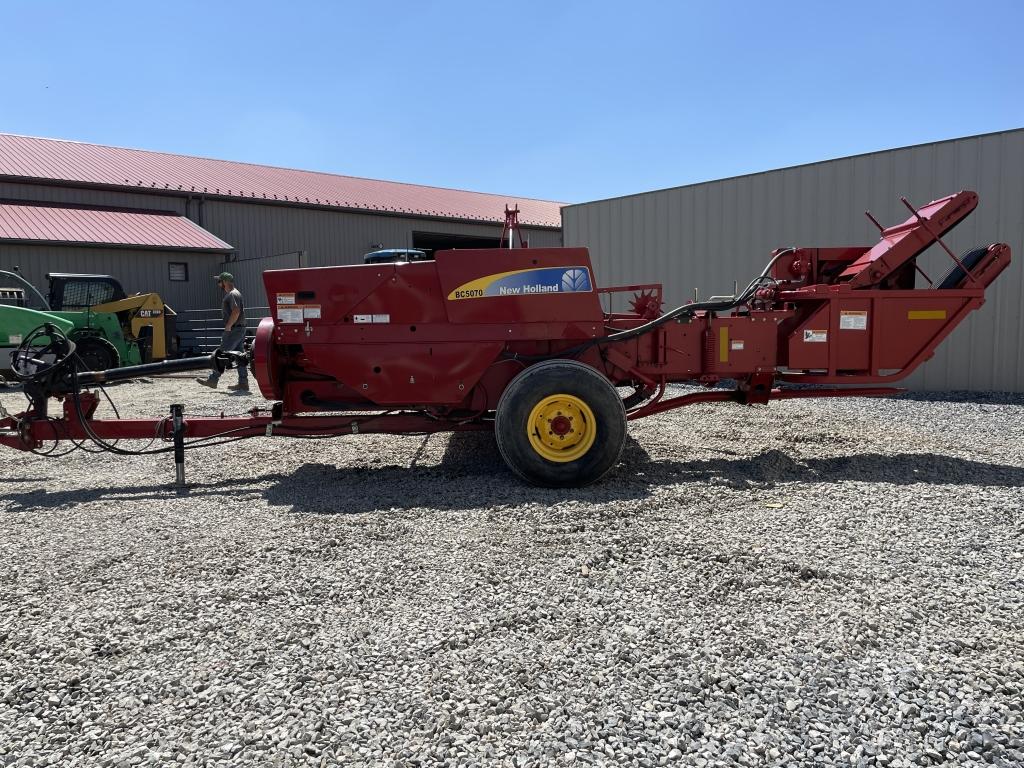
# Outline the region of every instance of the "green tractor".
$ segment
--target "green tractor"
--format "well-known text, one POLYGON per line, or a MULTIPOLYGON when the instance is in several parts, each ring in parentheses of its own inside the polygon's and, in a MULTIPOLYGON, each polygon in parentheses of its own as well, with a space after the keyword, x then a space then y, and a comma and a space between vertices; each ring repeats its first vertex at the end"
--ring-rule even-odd
POLYGON ((16 266, 13 271, 0 270, 0 370, 9 368, 10 352, 16 349, 31 331, 47 322, 57 325, 76 345, 76 353, 90 370, 102 370, 165 359, 172 348, 174 314, 155 293, 127 296, 118 281, 111 276, 55 273, 47 275, 49 290, 47 298, 23 276, 16 266))

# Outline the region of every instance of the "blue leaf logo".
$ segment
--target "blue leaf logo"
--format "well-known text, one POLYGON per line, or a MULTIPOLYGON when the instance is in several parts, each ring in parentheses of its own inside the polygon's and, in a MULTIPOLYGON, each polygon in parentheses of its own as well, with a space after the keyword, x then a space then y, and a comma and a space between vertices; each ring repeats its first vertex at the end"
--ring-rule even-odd
POLYGON ((585 269, 574 268, 564 271, 561 282, 561 290, 569 292, 586 291, 590 291, 590 286, 589 275, 585 269))

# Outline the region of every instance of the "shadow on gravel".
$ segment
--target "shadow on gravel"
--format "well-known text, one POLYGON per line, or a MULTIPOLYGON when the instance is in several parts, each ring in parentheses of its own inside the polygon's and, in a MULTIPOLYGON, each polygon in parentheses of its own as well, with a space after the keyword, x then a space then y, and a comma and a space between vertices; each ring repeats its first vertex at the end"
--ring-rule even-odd
MULTIPOLYGON (((582 489, 548 489, 529 486, 518 480, 505 466, 489 433, 466 433, 452 437, 439 464, 424 465, 418 452, 410 465, 337 466, 320 463, 304 465, 291 474, 271 473, 190 486, 186 498, 219 496, 243 504, 245 498, 263 496, 269 504, 302 513, 349 514, 423 507, 440 511, 531 504, 551 505, 566 501, 600 503, 647 498, 656 487, 682 483, 722 484, 735 488, 770 488, 779 483, 828 483, 851 481, 903 485, 918 483, 1024 488, 1024 468, 929 454, 866 454, 799 460, 775 449, 753 457, 728 457, 687 461, 651 458, 637 440, 628 437, 621 464, 601 482, 582 489)), ((149 499, 172 499, 176 495, 170 481, 146 486, 130 485, 49 492, 45 490, 0 493, 0 505, 14 511, 67 507, 101 500, 132 502, 149 499)))
POLYGON ((533 504, 551 505, 566 501, 598 503, 644 498, 650 495, 650 483, 619 482, 616 471, 604 481, 582 489, 550 489, 533 487, 518 479, 506 466, 490 433, 453 434, 438 465, 419 464, 420 452, 415 455, 410 465, 386 465, 347 467, 309 463, 263 492, 269 504, 290 507, 295 512, 325 514, 349 514, 421 507, 442 511, 533 504))
MULTIPOLYGON (((1024 488, 1024 467, 975 461, 928 453, 917 454, 907 453, 889 455, 873 453, 798 460, 778 450, 769 450, 757 456, 689 461, 651 460, 646 474, 652 483, 690 481, 720 482, 735 488, 769 488, 778 483, 804 482, 811 483, 831 483, 847 481, 905 485, 919 483, 1024 488)), ((642 471, 638 465, 635 470, 642 471)))
POLYGON ((454 510, 490 506, 534 504, 551 505, 564 501, 595 503, 647 498, 655 487, 677 483, 717 483, 736 488, 770 488, 779 483, 803 482, 816 484, 850 481, 904 485, 918 483, 1008 487, 1024 487, 1024 467, 973 461, 932 454, 867 454, 797 461, 781 451, 771 450, 757 456, 687 461, 652 459, 636 440, 628 437, 620 466, 602 481, 582 489, 549 489, 532 487, 518 480, 505 466, 490 434, 460 434, 450 441, 440 464, 433 466, 339 467, 309 463, 263 492, 269 503, 305 513, 357 513, 398 508, 425 507, 438 510, 454 510))
MULTIPOLYGON (((0 505, 8 511, 18 512, 45 509, 54 509, 97 501, 112 501, 136 502, 147 500, 169 500, 179 495, 173 486, 173 478, 166 482, 149 485, 130 484, 126 485, 53 491, 43 489, 22 492, 0 493, 0 505)), ((268 476, 261 478, 252 478, 225 480, 204 484, 190 484, 186 494, 181 494, 181 498, 190 498, 214 496, 222 496, 226 499, 235 495, 242 497, 246 488, 259 480, 271 477, 282 479, 282 475, 268 476)))
POLYGON ((981 392, 959 391, 937 392, 909 391, 893 397, 896 400, 908 400, 916 402, 955 403, 980 406, 995 405, 1024 406, 1024 394, 1009 392, 981 392))

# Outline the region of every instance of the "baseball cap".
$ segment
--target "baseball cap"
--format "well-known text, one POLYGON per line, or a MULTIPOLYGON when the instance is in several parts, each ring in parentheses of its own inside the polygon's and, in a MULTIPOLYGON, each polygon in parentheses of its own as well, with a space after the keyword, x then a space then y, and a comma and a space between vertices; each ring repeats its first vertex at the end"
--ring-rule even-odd
POLYGON ((214 276, 214 279, 220 282, 235 282, 232 274, 226 271, 214 276))

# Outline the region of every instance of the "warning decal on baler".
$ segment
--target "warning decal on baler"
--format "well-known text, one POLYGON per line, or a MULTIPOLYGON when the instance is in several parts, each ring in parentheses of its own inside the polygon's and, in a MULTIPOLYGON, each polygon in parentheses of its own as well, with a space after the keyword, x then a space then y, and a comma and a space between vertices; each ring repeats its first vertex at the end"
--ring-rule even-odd
POLYGON ((295 304, 295 293, 276 293, 276 302, 278 305, 289 304, 295 304))
POLYGON ((805 329, 803 333, 803 341, 806 343, 826 343, 828 337, 827 330, 817 330, 805 329))
POLYGON ((840 312, 840 319, 839 326, 841 330, 867 330, 868 311, 854 311, 844 310, 840 312))
POLYGON ((292 304, 288 305, 279 305, 277 308, 278 321, 283 324, 290 323, 301 323, 306 319, 317 319, 321 318, 321 305, 309 305, 292 304))
POLYGON ((572 292, 591 292, 592 284, 588 268, 581 266, 573 267, 551 267, 527 269, 488 275, 465 283, 448 294, 448 300, 454 300, 506 296, 517 296, 572 292))

